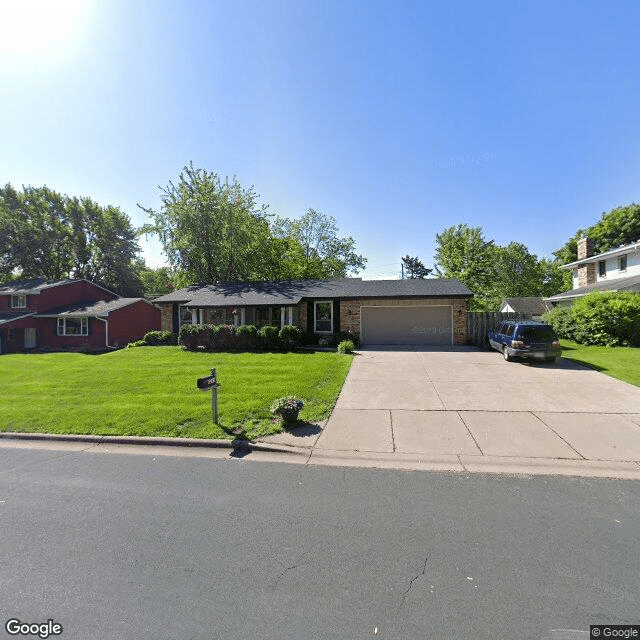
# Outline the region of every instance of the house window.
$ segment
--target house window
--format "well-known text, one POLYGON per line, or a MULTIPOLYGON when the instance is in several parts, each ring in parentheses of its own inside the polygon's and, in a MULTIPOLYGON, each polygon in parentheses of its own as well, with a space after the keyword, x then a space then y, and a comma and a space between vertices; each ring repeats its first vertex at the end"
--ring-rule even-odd
POLYGON ((333 330, 333 303, 330 301, 321 302, 317 301, 314 304, 314 318, 315 332, 320 333, 331 333, 333 330))
POLYGON ((620 256, 619 261, 619 271, 622 272, 626 272, 627 270, 627 254, 620 256))
POLYGON ((606 277, 606 261, 601 259, 598 263, 598 269, 599 277, 602 278, 606 277))
POLYGON ((75 318, 71 317, 64 317, 62 318, 58 318, 57 323, 57 334, 60 336, 88 336, 88 317, 82 317, 75 318))
POLYGON ((26 295, 24 294, 11 295, 11 308, 27 308, 26 299, 26 295))
POLYGON ((255 325, 259 328, 266 325, 270 324, 270 309, 267 307, 258 307, 255 311, 255 325))
POLYGON ((215 308, 211 309, 206 309, 204 316, 205 324, 209 324, 216 325, 225 324, 226 318, 226 309, 222 308, 215 308))

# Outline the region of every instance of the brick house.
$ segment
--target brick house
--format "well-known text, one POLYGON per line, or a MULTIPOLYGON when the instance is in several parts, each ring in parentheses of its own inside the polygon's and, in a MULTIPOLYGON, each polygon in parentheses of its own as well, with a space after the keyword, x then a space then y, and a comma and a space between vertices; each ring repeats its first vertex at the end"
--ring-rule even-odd
POLYGON ((544 299, 553 306, 572 304, 574 300, 594 291, 625 291, 640 292, 640 241, 599 254, 594 254, 594 244, 592 239, 585 237, 578 242, 577 247, 578 260, 562 266, 562 269, 573 270, 573 289, 544 299))
POLYGON ((473 294, 463 283, 454 279, 428 279, 368 281, 357 278, 330 281, 311 280, 244 283, 223 283, 191 286, 154 299, 154 303, 162 310, 162 330, 178 331, 183 324, 273 325, 296 325, 304 332, 314 332, 322 335, 345 331, 355 332, 365 344, 466 345, 467 301, 473 294))
POLYGON ((126 346, 130 342, 140 338, 149 331, 160 328, 160 312, 158 308, 141 298, 122 298, 108 290, 84 279, 53 281, 41 279, 30 279, 0 284, 0 353, 20 352, 34 349, 57 351, 102 351, 126 346))

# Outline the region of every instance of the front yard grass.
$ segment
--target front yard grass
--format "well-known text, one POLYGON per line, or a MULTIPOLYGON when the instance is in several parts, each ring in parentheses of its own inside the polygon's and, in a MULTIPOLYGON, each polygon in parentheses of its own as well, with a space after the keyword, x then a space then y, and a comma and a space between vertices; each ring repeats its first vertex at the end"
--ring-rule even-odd
POLYGON ((631 347, 610 347, 581 345, 567 340, 561 340, 561 345, 563 349, 562 357, 571 360, 602 372, 613 377, 640 387, 640 349, 631 347))
POLYGON ((140 347, 96 356, 73 353, 4 355, 0 357, 0 431, 111 435, 157 436, 204 438, 256 437, 281 430, 280 423, 274 422, 269 408, 274 399, 288 395, 299 396, 306 403, 300 414, 300 421, 314 422, 328 418, 342 387, 352 361, 352 356, 329 353, 201 353, 187 352, 178 347, 140 347), (219 425, 212 425, 211 393, 196 389, 196 379, 209 375, 211 368, 216 368, 219 382, 219 425))

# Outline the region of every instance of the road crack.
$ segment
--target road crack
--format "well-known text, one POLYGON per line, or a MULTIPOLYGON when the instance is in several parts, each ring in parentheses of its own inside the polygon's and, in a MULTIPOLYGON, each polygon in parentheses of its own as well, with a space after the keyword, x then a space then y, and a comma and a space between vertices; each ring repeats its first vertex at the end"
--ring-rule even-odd
POLYGON ((415 582, 421 577, 425 575, 426 571, 427 564, 431 556, 430 552, 425 558, 422 566, 422 570, 418 573, 411 579, 407 589, 403 594, 400 603, 398 607, 398 614, 403 607, 407 596, 411 590, 415 582))
POLYGON ((277 587, 279 582, 285 574, 296 569, 307 565, 311 563, 311 560, 305 562, 301 562, 305 556, 311 552, 311 549, 308 549, 301 554, 296 558, 294 562, 291 566, 287 566, 280 574, 276 580, 273 586, 274 588, 277 587))

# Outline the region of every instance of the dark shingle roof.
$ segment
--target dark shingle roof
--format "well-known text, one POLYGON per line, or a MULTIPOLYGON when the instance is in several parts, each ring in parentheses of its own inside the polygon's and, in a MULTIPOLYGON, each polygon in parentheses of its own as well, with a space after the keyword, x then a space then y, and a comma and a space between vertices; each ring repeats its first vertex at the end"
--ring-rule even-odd
POLYGON ((534 315, 538 315, 550 310, 550 306, 545 303, 542 297, 521 297, 517 298, 507 298, 502 301, 502 306, 507 304, 516 312, 534 315))
POLYGON ((38 314, 40 317, 63 316, 79 316, 106 317, 114 311, 130 305, 142 300, 142 298, 119 298, 110 302, 100 301, 82 301, 63 306, 38 314))
POLYGON ((611 280, 602 280, 593 284, 567 291, 544 299, 553 302, 570 299, 583 296, 594 291, 622 291, 627 290, 638 291, 640 288, 640 276, 637 275, 624 278, 619 278, 611 280))
POLYGON ((472 297, 472 292, 457 279, 440 279, 436 278, 399 280, 364 280, 357 278, 346 279, 325 281, 319 280, 237 283, 220 283, 208 285, 196 285, 156 298, 153 302, 177 302, 196 307, 221 306, 296 305, 304 298, 352 298, 367 297, 371 298, 414 297, 472 297))
POLYGON ((41 290, 61 285, 70 283, 75 281, 70 279, 62 280, 47 280, 43 278, 36 278, 32 279, 16 280, 0 284, 0 294, 17 294, 15 293, 32 294, 39 293, 41 290))

